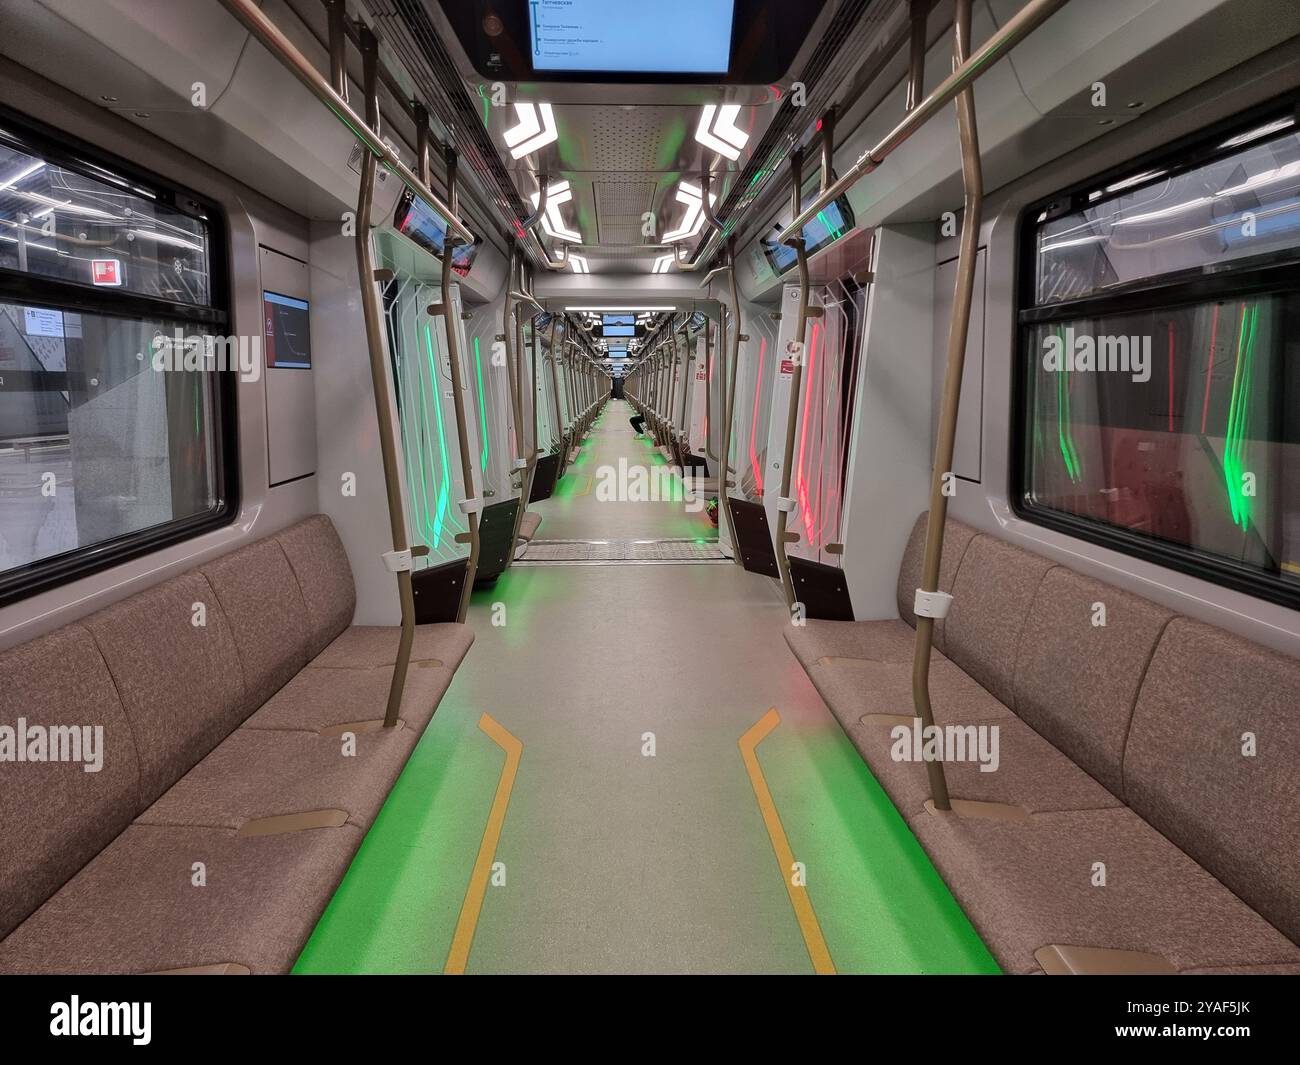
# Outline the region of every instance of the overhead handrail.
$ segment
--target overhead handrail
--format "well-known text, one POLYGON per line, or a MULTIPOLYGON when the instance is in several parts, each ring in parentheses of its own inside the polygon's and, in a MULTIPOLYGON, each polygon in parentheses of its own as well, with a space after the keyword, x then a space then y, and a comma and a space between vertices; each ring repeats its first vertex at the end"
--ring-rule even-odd
POLYGON ((701 173, 701 190, 702 214, 705 221, 711 228, 719 233, 723 232, 723 225, 717 217, 710 202, 710 192, 711 174, 707 169, 701 173))
MULTIPOLYGON (((796 603, 787 550, 788 522, 789 514, 794 508, 794 501, 790 496, 796 432, 799 410, 809 311, 809 275, 805 242, 801 235, 788 242, 796 252, 799 276, 799 311, 791 362, 792 366, 779 494, 776 501, 777 517, 775 544, 777 562, 788 609, 794 610, 796 603)), ((797 211, 801 196, 803 151, 797 148, 790 156, 793 205, 797 211)))
MULTIPOLYGON (((358 195, 355 243, 361 300, 375 402, 380 449, 393 550, 385 556, 386 565, 397 577, 401 623, 399 641, 384 719, 385 729, 397 726, 415 632, 415 612, 412 582, 412 556, 427 554, 428 546, 412 549, 408 538, 401 488, 395 421, 389 400, 389 385, 382 329, 382 312, 372 251, 369 220, 372 207, 377 165, 375 156, 367 153, 362 160, 358 195)), ((376 78, 378 47, 376 39, 366 31, 362 37, 366 121, 378 129, 379 113, 376 78)), ((344 78, 342 64, 337 65, 336 74, 344 78)))
MULTIPOLYGON (((948 499, 943 486, 952 464, 976 269, 983 198, 983 186, 973 91, 969 86, 958 95, 956 104, 961 149, 964 203, 953 306, 950 322, 945 376, 939 416, 920 588, 916 589, 916 627, 913 669, 914 707, 926 731, 934 725, 929 686, 932 634, 936 619, 947 615, 952 596, 938 591, 948 499)), ((970 44, 971 0, 957 0, 954 27, 954 62, 964 63, 970 44)), ((952 809, 942 762, 928 758, 926 765, 934 806, 941 811, 952 809)))
POLYGON ((539 172, 538 176, 539 186, 539 201, 533 213, 520 223, 522 229, 526 232, 531 231, 541 220, 545 214, 548 204, 549 182, 549 175, 545 172, 539 172))
POLYGON ((980 49, 956 66, 953 72, 928 96, 919 103, 877 144, 863 153, 849 170, 820 193, 808 207, 796 211, 794 218, 778 236, 778 242, 789 244, 815 216, 884 162, 886 158, 951 101, 1067 2, 1067 0, 1028 0, 1024 7, 1003 26, 995 31, 980 49))
MULTIPOLYGON (((457 218, 454 206, 447 203, 401 160, 399 155, 383 141, 377 130, 350 106, 346 97, 346 77, 341 80, 337 89, 318 72, 315 67, 260 8, 255 0, 221 0, 226 9, 286 67, 309 91, 347 126, 371 155, 386 166, 443 218, 447 226, 447 244, 473 244, 476 236, 457 218)), ((333 45, 331 51, 331 67, 335 62, 333 45)), ((366 107, 371 105, 367 94, 366 107)))

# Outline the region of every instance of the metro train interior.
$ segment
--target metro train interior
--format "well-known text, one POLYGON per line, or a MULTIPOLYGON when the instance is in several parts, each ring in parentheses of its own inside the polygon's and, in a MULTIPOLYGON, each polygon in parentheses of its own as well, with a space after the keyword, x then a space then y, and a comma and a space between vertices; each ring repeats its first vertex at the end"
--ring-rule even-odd
POLYGON ((0 974, 140 974, 1300 974, 1300 4, 1286 0, 0 0, 0 974))

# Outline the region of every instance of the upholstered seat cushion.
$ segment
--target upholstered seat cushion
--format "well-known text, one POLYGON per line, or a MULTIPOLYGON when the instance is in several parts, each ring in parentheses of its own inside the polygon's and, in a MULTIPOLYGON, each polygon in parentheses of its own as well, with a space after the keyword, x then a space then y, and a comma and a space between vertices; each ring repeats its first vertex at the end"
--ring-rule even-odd
POLYGON ((1300 950, 1217 880, 1127 808, 1041 813, 1021 822, 1004 822, 919 812, 908 822, 1001 966, 1010 973, 1039 972, 1036 949, 1056 944, 1151 952, 1163 958, 1180 971, 1231 966, 1300 963, 1300 950))
POLYGON ((397 729, 359 730, 348 737, 303 731, 242 728, 237 730, 136 819, 137 823, 238 828, 256 819, 328 809, 344 810, 349 823, 366 830, 377 814, 420 734, 404 724, 397 729))
POLYGON ((0 944, 0 973, 130 974, 229 964, 245 967, 253 973, 288 973, 360 844, 363 832, 353 825, 243 838, 230 829, 135 824, 131 826, 0 944))

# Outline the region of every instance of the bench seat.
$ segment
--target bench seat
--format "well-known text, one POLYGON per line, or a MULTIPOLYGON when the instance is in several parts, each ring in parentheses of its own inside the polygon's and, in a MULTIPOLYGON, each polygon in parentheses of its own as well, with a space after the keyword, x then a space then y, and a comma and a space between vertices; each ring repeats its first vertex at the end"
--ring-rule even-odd
POLYGON ((417 625, 397 728, 382 729, 400 635, 397 627, 354 626, 355 590, 346 554, 329 519, 317 516, 123 600, 84 620, 0 655, 0 721, 24 716, 40 724, 103 724, 103 768, 89 774, 78 764, 0 765, 0 972, 125 973, 168 971, 286 972, 291 968, 468 651, 474 636, 463 624, 417 625))
POLYGON ((1010 823, 920 813, 909 823, 1006 972, 1033 973, 1043 967, 1035 952, 1054 945, 1079 945, 1151 953, 1178 971, 1246 964, 1300 963, 1300 949, 1131 810, 1121 808, 1041 813, 1024 822, 1010 823), (1094 863, 1105 864, 1105 886, 1095 884, 1094 863))
POLYGON ((930 677, 931 704, 937 726, 998 729, 998 769, 981 773, 976 734, 966 733, 968 757, 943 763, 954 811, 935 811, 925 762, 900 758, 893 729, 916 726, 912 688, 913 592, 919 586, 927 515, 915 523, 900 566, 897 594, 899 618, 851 623, 810 621, 785 633, 792 651, 1004 969, 1010 972, 1290 972, 1300 963, 1300 827, 1293 810, 1300 787, 1300 663, 950 520, 938 583, 955 598, 946 619, 935 626, 930 677))
POLYGON ((354 825, 248 838, 231 829, 133 824, 0 944, 0 974, 132 974, 229 965, 255 974, 287 972, 312 931, 362 839, 363 831, 354 825), (202 863, 207 886, 194 886, 194 863, 202 863))
POLYGON ((525 511, 520 521, 518 539, 525 542, 530 542, 535 536, 542 522, 542 515, 535 511, 525 511))

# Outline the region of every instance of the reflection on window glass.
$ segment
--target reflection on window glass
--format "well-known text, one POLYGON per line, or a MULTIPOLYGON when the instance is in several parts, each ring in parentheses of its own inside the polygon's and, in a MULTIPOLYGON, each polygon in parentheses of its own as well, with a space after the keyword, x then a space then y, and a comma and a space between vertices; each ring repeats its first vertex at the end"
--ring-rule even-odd
POLYGON ((0 546, 0 573, 167 523, 217 511, 221 505, 212 407, 216 373, 155 368, 155 337, 171 337, 180 324, 164 320, 141 321, 0 301, 0 546))
POLYGON ((183 214, 144 193, 80 174, 5 144, 0 144, 0 268, 117 291, 130 292, 198 306, 210 302, 207 226, 200 220, 183 214))
POLYGON ((1028 331, 1029 381, 1025 492, 1030 503, 1095 521, 1268 573, 1300 587, 1300 293, 1221 300, 1035 326, 1028 331))
POLYGON ((1278 130, 1291 122, 1284 119, 1230 139, 1224 144, 1241 150, 1184 173, 1167 173, 1158 167, 1137 173, 1093 191, 1089 198, 1097 201, 1083 210, 1044 223, 1038 228, 1035 299, 1040 304, 1083 297, 1149 278, 1186 272, 1209 273, 1237 260, 1265 254, 1293 258, 1300 244, 1300 134, 1278 130))

